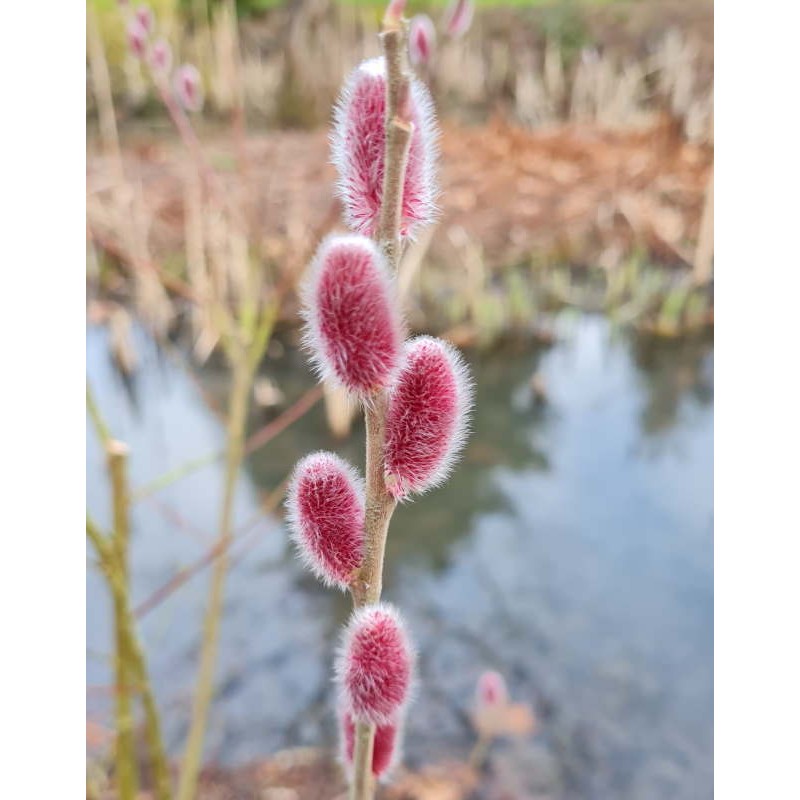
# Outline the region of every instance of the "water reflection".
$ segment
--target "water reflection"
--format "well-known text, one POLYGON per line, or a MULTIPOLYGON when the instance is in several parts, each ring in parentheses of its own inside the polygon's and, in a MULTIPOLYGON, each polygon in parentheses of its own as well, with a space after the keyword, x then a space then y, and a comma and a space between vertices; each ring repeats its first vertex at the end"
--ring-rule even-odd
MULTIPOLYGON (((551 351, 487 356, 473 362, 478 387, 474 432, 461 465, 448 485, 397 510, 390 536, 386 596, 404 607, 421 649, 421 690, 409 723, 408 759, 415 763, 445 754, 464 757, 472 742, 466 714, 476 675, 487 666, 503 670, 516 696, 533 702, 542 721, 542 733, 534 742, 506 745, 497 751, 494 774, 514 796, 653 798, 710 797, 712 738, 712 349, 708 341, 654 349, 611 334, 602 319, 581 319, 551 351), (529 383, 535 372, 546 390, 547 405, 536 404, 529 383)), ((347 599, 322 590, 301 571, 288 549, 280 520, 265 518, 231 573, 221 656, 219 694, 213 717, 209 754, 232 762, 291 744, 332 742, 330 663, 337 629, 348 613, 347 599)), ((87 346, 90 377, 111 426, 131 444, 134 481, 140 483, 222 444, 221 427, 182 368, 139 343, 145 354, 132 405, 109 365, 102 333, 91 329, 87 346)), ((138 598, 144 596, 179 566, 199 556, 214 530, 219 500, 219 466, 214 464, 135 509, 134 570, 138 598)), ((145 618, 144 633, 174 747, 185 721, 207 575, 202 575, 145 618)), ((251 458, 237 498, 240 525, 256 510, 260 490, 272 490, 307 450, 331 447, 360 465, 364 444, 360 427, 344 445, 330 439, 319 407, 251 458)), ((107 600, 97 579, 90 575, 88 625, 91 649, 107 651, 107 600)), ((298 355, 289 355, 270 369, 289 399, 298 396, 314 382, 298 355)), ((97 516, 109 513, 97 444, 90 439, 88 504, 97 516)), ((108 683, 106 663, 89 658, 89 684, 108 683)), ((224 390, 223 377, 211 370, 201 380, 214 395, 224 390)), ((104 710, 90 693, 90 713, 104 710)))

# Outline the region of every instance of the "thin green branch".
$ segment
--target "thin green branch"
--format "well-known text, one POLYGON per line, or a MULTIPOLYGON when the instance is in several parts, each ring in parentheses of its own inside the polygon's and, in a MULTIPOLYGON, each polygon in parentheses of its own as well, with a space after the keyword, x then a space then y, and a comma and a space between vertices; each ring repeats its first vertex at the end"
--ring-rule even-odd
POLYGON ((233 364, 233 382, 229 404, 228 431, 228 444, 223 501, 220 520, 219 555, 214 563, 208 604, 204 621, 200 662, 189 731, 185 747, 177 794, 178 800, 194 800, 202 759, 207 718, 213 694, 213 684, 224 595, 224 589, 229 560, 228 547, 233 535, 232 525, 235 491, 240 468, 244 455, 244 439, 253 373, 244 359, 237 359, 233 364))
POLYGON ((95 402, 88 380, 87 379, 86 390, 86 403, 88 412, 94 428, 101 443, 105 449, 111 438, 109 430, 95 402))
POLYGON ((145 734, 153 768, 156 797, 160 800, 171 800, 170 773, 161 731, 160 718, 143 651, 137 637, 128 599, 129 593, 115 558, 115 552, 109 539, 102 534, 98 526, 87 514, 87 535, 97 553, 99 561, 115 602, 123 608, 123 613, 115 620, 119 625, 120 637, 129 663, 131 675, 127 688, 141 694, 145 715, 145 734))

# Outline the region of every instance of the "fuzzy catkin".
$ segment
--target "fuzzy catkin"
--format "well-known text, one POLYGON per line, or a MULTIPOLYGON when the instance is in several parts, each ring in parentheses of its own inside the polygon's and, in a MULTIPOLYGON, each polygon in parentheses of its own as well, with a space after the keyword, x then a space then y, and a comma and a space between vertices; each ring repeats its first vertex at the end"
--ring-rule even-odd
MULTIPOLYGON (((374 236, 377 229, 382 199, 385 151, 386 66, 384 57, 366 60, 351 74, 341 93, 334 112, 334 126, 331 136, 332 160, 338 171, 337 191, 343 203, 345 222, 352 230, 367 236, 374 236)), ((430 92, 421 81, 411 78, 409 90, 409 117, 414 126, 410 144, 402 197, 400 231, 402 237, 412 237, 418 229, 432 223, 437 213, 435 171, 438 134, 430 92)))
POLYGON ((304 457, 296 466, 287 491, 287 504, 290 534, 304 563, 324 584, 346 589, 351 575, 360 565, 363 558, 364 530, 364 496, 363 483, 355 468, 333 453, 317 452, 304 457))
POLYGON ((373 242, 365 237, 356 235, 331 235, 322 242, 310 266, 303 293, 306 324, 305 341, 317 370, 323 379, 331 379, 355 394, 366 396, 388 385, 399 366, 402 349, 402 327, 393 285, 384 257, 373 242))
POLYGON ((388 725, 402 713, 409 700, 413 680, 415 655, 399 612, 390 604, 382 603, 377 605, 362 607, 354 612, 344 632, 336 661, 335 669, 342 705, 350 711, 356 720, 377 725, 388 725))
POLYGON ((466 367, 458 351, 441 340, 423 335, 406 343, 403 366, 390 390, 386 427, 385 462, 385 477, 387 489, 399 500, 442 483, 448 476, 465 440, 472 400, 472 385, 466 367))

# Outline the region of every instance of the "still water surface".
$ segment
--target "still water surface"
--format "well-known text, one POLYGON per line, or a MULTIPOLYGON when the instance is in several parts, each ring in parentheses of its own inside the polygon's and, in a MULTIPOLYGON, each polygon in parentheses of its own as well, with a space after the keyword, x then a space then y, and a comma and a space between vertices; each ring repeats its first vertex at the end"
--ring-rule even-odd
MULTIPOLYGON (((420 649, 420 689, 408 723, 406 755, 412 765, 443 757, 466 757, 473 742, 467 717, 476 676, 486 668, 499 669, 507 678, 514 698, 534 705, 541 731, 532 741, 502 744, 494 750, 493 770, 515 796, 566 798, 708 798, 712 797, 713 645, 713 350, 710 342, 650 347, 611 332, 602 318, 584 317, 567 325, 553 349, 473 358, 477 390, 474 430, 462 464, 446 486, 398 509, 392 522, 384 597, 403 607, 420 649), (538 405, 529 389, 532 374, 541 375, 548 401, 538 405)), ((304 574, 289 548, 280 517, 258 515, 258 498, 278 486, 297 459, 313 448, 335 449, 360 465, 364 440, 360 428, 343 444, 330 438, 319 406, 250 459, 237 491, 237 527, 245 536, 233 547, 216 695, 206 756, 232 764, 296 744, 334 744, 330 663, 338 631, 348 614, 348 599, 323 589, 304 574)), ((116 437, 129 443, 134 487, 224 445, 222 426, 181 361, 164 356, 141 333, 136 335, 141 367, 132 381, 123 383, 111 365, 105 332, 92 328, 87 337, 87 368, 96 398, 116 437)), ((212 543, 220 502, 222 465, 213 463, 134 506, 132 564, 135 599, 141 601, 179 569, 197 559, 212 543)), ((208 577, 204 571, 142 619, 142 630, 171 746, 177 755, 184 735, 208 577)), ((88 578, 87 714, 101 719, 108 709, 109 606, 103 585, 91 569, 88 578)), ((98 519, 109 520, 108 489, 96 440, 87 433, 88 507, 98 519)), ((271 366, 272 374, 291 402, 314 383, 301 357, 292 353, 271 366)), ((225 374, 208 369, 200 378, 206 392, 223 401, 225 374)), ((254 414, 252 429, 265 422, 254 414)))

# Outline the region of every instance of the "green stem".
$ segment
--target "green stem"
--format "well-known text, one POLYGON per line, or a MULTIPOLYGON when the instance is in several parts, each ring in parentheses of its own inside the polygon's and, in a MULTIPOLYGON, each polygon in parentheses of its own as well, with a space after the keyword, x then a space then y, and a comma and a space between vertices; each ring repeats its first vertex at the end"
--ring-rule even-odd
POLYGON ((213 684, 224 595, 224 588, 229 559, 228 547, 233 535, 233 513, 236 484, 243 457, 247 414, 253 373, 244 355, 241 351, 233 362, 233 382, 229 403, 228 426, 228 443, 223 500, 218 541, 221 551, 214 564, 208 605, 204 621, 202 646, 190 728, 185 748, 177 795, 178 800, 194 800, 202 760, 205 729, 213 691, 213 684))
POLYGON ((135 800, 138 790, 138 780, 134 721, 130 690, 132 682, 130 671, 130 656, 124 632, 126 605, 129 584, 127 558, 129 531, 127 479, 127 447, 121 442, 109 440, 106 446, 107 459, 112 488, 113 526, 111 541, 111 550, 118 572, 121 589, 112 592, 115 636, 116 730, 115 756, 118 789, 121 800, 135 800))
POLYGON ((106 447, 111 438, 109 430, 99 411, 95 401, 89 384, 87 379, 86 390, 86 399, 87 409, 94 428, 100 441, 104 448, 106 447))
POLYGON ((171 800, 170 774, 161 732, 160 719, 143 651, 137 637, 129 600, 127 585, 122 578, 113 543, 105 538, 97 526, 87 515, 87 534, 98 555, 102 569, 111 590, 115 605, 123 610, 116 618, 121 641, 126 652, 133 677, 130 687, 141 693, 145 714, 145 732, 154 774, 156 800, 171 800))

